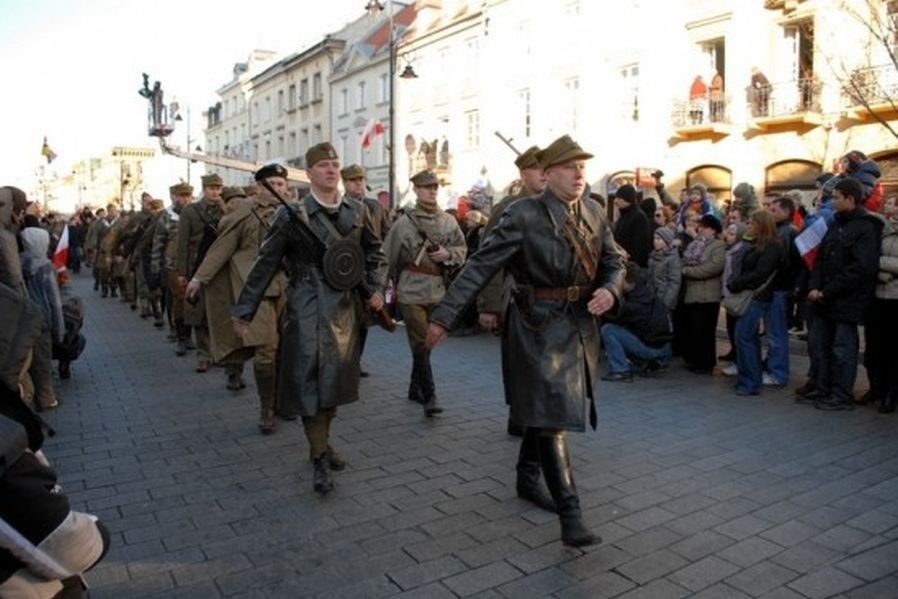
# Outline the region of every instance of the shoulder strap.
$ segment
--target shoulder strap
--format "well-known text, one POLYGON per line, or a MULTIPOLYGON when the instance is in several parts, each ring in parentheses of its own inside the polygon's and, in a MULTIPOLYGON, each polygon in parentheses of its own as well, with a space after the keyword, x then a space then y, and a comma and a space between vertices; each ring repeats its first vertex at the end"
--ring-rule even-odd
POLYGON ((573 251, 578 262, 590 281, 594 280, 598 270, 598 255, 594 248, 580 231, 571 214, 565 211, 562 222, 560 227, 549 205, 545 201, 541 201, 555 228, 559 230, 573 251))

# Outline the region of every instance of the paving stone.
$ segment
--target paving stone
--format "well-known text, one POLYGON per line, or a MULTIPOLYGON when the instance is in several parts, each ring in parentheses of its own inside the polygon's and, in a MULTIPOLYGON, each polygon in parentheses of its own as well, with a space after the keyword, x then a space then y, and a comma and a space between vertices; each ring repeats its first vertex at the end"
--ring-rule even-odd
POLYGON ((852 548, 861 544, 870 538, 871 534, 851 527, 846 525, 838 525, 812 538, 813 541, 818 544, 840 552, 847 552, 852 548))
POLYGON ((752 515, 745 515, 715 527, 714 530, 738 540, 744 539, 760 533, 772 527, 772 523, 752 515))
POLYGON ((630 554, 636 556, 646 555, 680 540, 682 536, 670 530, 664 526, 659 526, 634 534, 628 536, 615 542, 614 544, 630 554))
POLYGON ((694 592, 700 591, 738 572, 739 568, 728 562, 713 556, 710 556, 693 563, 670 574, 668 579, 694 592))
POLYGON ((726 584, 717 584, 707 588, 692 597, 692 599, 749 599, 750 596, 726 584))
POLYGON ((728 585, 755 597, 766 594, 798 577, 798 573, 769 561, 762 561, 739 572, 726 580, 728 585))
POLYGON ((551 595, 555 592, 578 583, 578 580, 558 568, 552 567, 522 577, 498 587, 498 592, 505 596, 513 599, 524 598, 540 599, 551 595))
POLYGON ((811 541, 807 541, 782 552, 770 559, 772 561, 783 566, 800 573, 805 573, 813 571, 825 564, 838 558, 841 554, 811 541))
POLYGON ((679 599, 690 595, 689 591, 666 580, 657 580, 643 587, 640 587, 620 595, 620 599, 679 599))
POLYGON ((717 553, 717 555, 730 562, 744 568, 752 565, 758 562, 772 557, 783 551, 783 547, 759 537, 751 537, 728 547, 717 553))
POLYGON ((735 543, 731 538, 713 531, 703 531, 672 545, 670 549, 689 560, 699 560, 709 555, 716 554, 735 543))
POLYGON ((456 594, 463 597, 472 595, 504 584, 522 576, 521 572, 506 562, 496 562, 491 564, 470 570, 444 580, 443 584, 456 594))
POLYGON ((836 563, 837 568, 867 581, 875 581, 886 576, 898 574, 898 542, 891 542, 836 563))
POLYGON ((863 581, 837 569, 830 567, 826 567, 803 576, 788 584, 789 587, 812 599, 828 597, 844 592, 861 585, 863 581))
POLYGON ((790 520, 779 525, 762 532, 760 536, 783 547, 790 547, 805 541, 819 534, 820 530, 796 520, 790 520))
POLYGON ((848 599, 891 599, 895 597, 895 589, 898 588, 898 576, 887 577, 874 583, 862 586, 847 592, 845 594, 848 599))
POLYGON ((614 570, 639 584, 644 584, 657 578, 665 576, 669 573, 683 568, 688 562, 678 555, 669 550, 663 549, 641 558, 633 560, 618 567, 614 570))

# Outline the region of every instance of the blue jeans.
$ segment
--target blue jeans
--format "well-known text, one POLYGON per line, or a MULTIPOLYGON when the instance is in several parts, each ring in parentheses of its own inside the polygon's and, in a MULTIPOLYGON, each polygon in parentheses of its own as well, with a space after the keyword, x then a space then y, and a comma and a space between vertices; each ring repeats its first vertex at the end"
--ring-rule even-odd
POLYGON ((857 324, 831 320, 818 314, 814 320, 810 341, 814 345, 819 365, 816 381, 817 390, 822 394, 831 395, 837 400, 845 402, 853 401, 853 390, 857 374, 859 344, 857 324))
POLYGON ((787 384, 789 377, 789 357, 788 324, 787 312, 790 301, 788 291, 774 291, 772 299, 767 309, 765 320, 766 341, 768 346, 767 361, 767 369, 771 377, 782 384, 787 384))
POLYGON ((737 380, 737 389, 744 392, 755 393, 759 392, 762 386, 762 368, 759 326, 761 320, 768 309, 769 304, 754 299, 751 303, 747 311, 736 320, 735 333, 737 349, 736 353, 738 373, 737 380))
POLYGON ((670 343, 666 343, 660 348, 654 348, 644 343, 633 333, 624 327, 613 323, 606 323, 601 328, 601 334, 605 351, 607 355, 611 373, 628 373, 630 369, 630 360, 641 361, 656 360, 668 365, 672 355, 670 343))

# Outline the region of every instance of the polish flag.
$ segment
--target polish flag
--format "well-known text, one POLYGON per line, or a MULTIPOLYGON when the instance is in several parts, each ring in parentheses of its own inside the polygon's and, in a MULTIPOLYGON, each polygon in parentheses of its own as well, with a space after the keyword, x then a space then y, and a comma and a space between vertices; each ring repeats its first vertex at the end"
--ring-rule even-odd
POLYGON ((385 129, 382 123, 377 119, 370 119, 363 130, 361 138, 361 146, 366 149, 370 148, 378 136, 384 134, 385 129))
POLYGON ((62 272, 66 270, 69 248, 69 229, 68 225, 65 225, 53 255, 52 263, 57 272, 62 272))
POLYGON ((829 227, 824 218, 818 218, 815 222, 798 235, 795 240, 795 244, 805 264, 809 270, 812 270, 818 255, 822 241, 829 227))

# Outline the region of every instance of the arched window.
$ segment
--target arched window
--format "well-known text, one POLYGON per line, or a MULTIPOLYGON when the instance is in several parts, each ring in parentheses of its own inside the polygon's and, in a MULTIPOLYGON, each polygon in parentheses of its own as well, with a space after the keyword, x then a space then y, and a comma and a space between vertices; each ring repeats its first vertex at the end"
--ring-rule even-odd
POLYGON ((815 190, 815 179, 822 173, 822 166, 818 163, 811 161, 796 159, 782 161, 769 165, 765 170, 765 193, 782 193, 792 189, 815 190))
POLYGON ((694 185, 700 183, 704 185, 712 196, 718 200, 729 198, 733 186, 732 181, 732 174, 730 169, 719 165, 703 165, 692 168, 686 173, 686 187, 690 188, 694 185))

